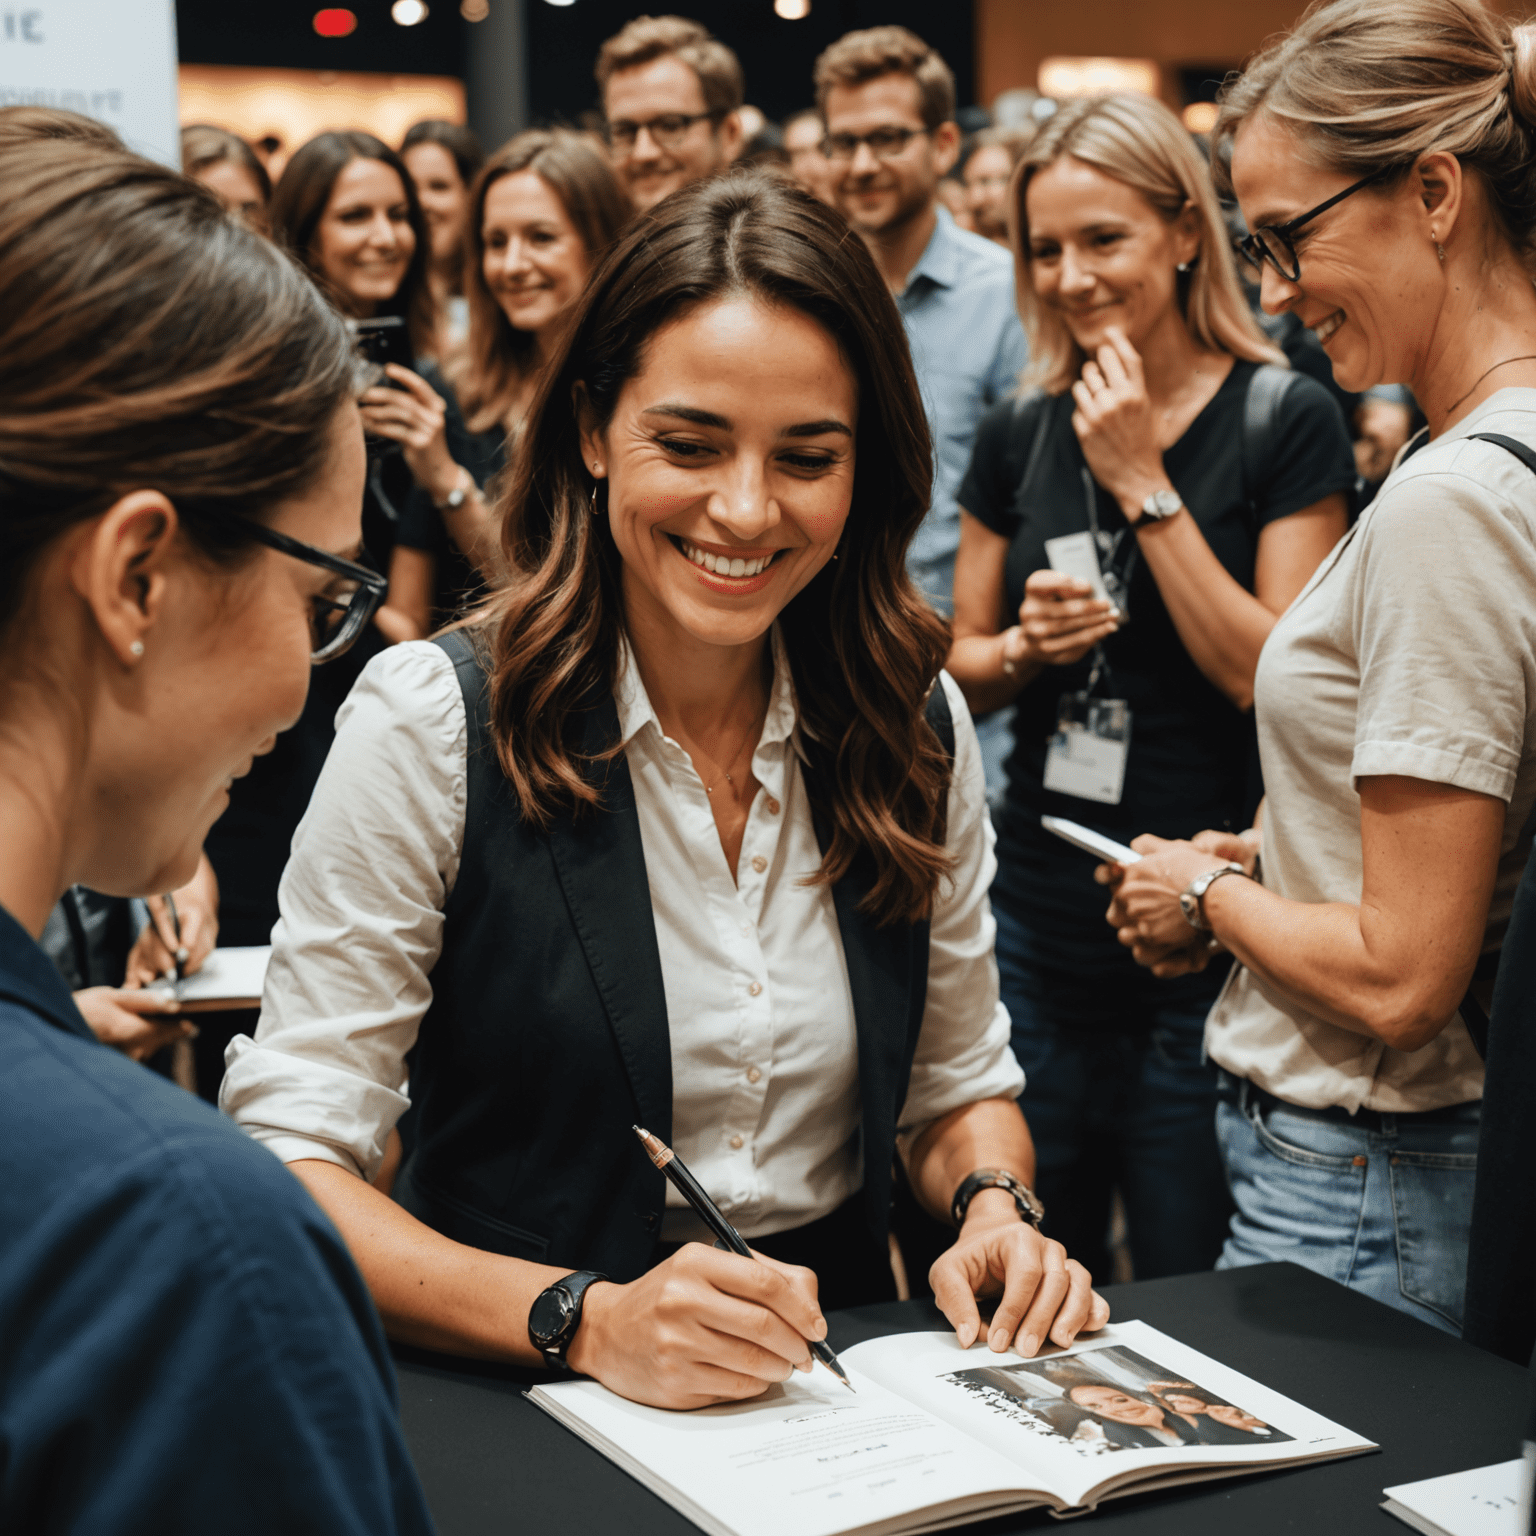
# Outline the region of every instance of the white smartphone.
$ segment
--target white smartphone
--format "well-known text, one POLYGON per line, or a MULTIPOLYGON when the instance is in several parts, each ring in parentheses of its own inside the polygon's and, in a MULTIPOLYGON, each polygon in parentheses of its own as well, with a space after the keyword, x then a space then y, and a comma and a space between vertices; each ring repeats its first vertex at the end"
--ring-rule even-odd
POLYGON ((1129 865, 1140 861, 1141 855, 1129 847, 1070 820, 1047 815, 1041 817, 1041 824, 1048 831, 1084 851, 1095 855, 1107 862, 1129 865))

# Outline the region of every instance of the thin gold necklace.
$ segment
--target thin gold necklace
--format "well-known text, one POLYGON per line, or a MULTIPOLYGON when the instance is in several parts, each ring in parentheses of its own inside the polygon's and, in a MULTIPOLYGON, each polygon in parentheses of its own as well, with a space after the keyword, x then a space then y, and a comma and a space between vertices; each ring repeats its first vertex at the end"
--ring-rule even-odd
POLYGON ((1536 354, 1529 354, 1504 360, 1491 366, 1474 381, 1473 385, 1446 410, 1445 414, 1448 419, 1455 411, 1460 404, 1464 402, 1491 373, 1504 366, 1521 361, 1536 361, 1536 354))
MULTIPOLYGON (((725 782, 735 785, 731 770, 739 759, 753 735, 761 729, 762 720, 754 716, 734 755, 726 766, 723 775, 725 782)), ((714 784, 705 784, 706 793, 711 796, 719 781, 714 784)), ((766 717, 766 712, 762 719, 766 717)))

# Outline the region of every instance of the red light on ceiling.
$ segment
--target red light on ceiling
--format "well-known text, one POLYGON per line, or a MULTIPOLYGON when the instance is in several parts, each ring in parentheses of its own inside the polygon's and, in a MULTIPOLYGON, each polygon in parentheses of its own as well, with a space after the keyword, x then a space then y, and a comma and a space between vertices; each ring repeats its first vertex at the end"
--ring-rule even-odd
POLYGON ((346 37, 357 29, 357 16, 350 10, 342 8, 328 8, 317 11, 313 18, 313 27, 315 32, 322 37, 346 37))

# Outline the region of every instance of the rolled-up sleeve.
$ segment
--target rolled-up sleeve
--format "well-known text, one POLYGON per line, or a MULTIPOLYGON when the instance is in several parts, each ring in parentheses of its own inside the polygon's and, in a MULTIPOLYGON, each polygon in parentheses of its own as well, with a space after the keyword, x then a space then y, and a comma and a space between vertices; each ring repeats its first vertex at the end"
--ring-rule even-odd
POLYGON ((960 690, 946 672, 942 677, 955 727, 956 748, 949 808, 948 850, 953 861, 952 875, 941 884, 930 927, 929 968, 925 1010, 900 1127, 905 1134, 957 1108, 987 1098, 1018 1096, 1025 1078, 1010 1048, 1010 1018, 1000 999, 993 918, 988 893, 996 869, 995 838, 986 806, 984 775, 975 730, 960 690))
POLYGON ((443 908, 458 871, 465 812, 466 717, 453 663, 439 646, 419 642, 394 647, 369 663, 338 715, 336 738, 293 846, 279 891, 280 913, 256 1037, 238 1036, 228 1048, 219 1105, 239 1126, 285 1161, 321 1158, 370 1178, 378 1171, 389 1132, 408 1105, 404 1064, 432 998, 430 974, 442 948, 443 908))

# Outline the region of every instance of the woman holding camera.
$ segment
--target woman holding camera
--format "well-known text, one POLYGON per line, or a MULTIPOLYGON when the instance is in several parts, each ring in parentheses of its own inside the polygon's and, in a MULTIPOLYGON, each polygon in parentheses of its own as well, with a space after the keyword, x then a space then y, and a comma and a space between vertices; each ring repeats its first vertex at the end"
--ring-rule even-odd
POLYGON ((0 1182, 0 1415, 5 1441, 0 1526, 7 1530, 427 1532, 431 1525, 397 1425, 394 1381, 376 1316, 340 1238, 303 1191, 205 1104, 96 1041, 36 939, 65 888, 76 883, 121 895, 159 893, 186 883, 230 786, 300 713, 313 664, 342 652, 366 623, 383 584, 356 563, 364 462, 349 336, 293 266, 182 175, 97 142, 31 142, 0 149, 0 522, 0 1097, 5 1176, 0 1182))
POLYGON ((556 129, 521 133, 494 155, 472 187, 466 212, 465 280, 470 318, 468 348, 439 369, 424 368, 426 389, 407 393, 378 391, 368 412, 371 429, 399 441, 416 483, 405 505, 391 579, 391 607, 407 618, 417 639, 456 616, 477 595, 496 564, 495 534, 484 492, 517 441, 539 370, 551 353, 590 272, 627 222, 630 208, 603 153, 583 134, 556 129))
POLYGON ((353 696, 283 885, 283 914, 258 1037, 233 1044, 224 1107, 298 1173, 345 1229, 397 1337, 461 1353, 532 1363, 558 1359, 637 1400, 680 1407, 753 1396, 808 1363, 827 1308, 894 1294, 887 1243, 891 1164, 898 1145, 921 1198, 961 1227, 932 1280, 963 1345, 979 1337, 978 1294, 1001 1295, 988 1342, 1028 1353, 1105 1320, 1086 1273, 1027 1218, 1033 1161, 991 955, 990 856, 980 752, 960 695, 939 677, 945 633, 906 575, 904 549, 926 510, 932 468, 922 408, 894 303, 865 249, 835 212, 776 176, 751 172, 701 183, 666 200, 627 233, 587 290, 535 393, 507 499, 502 541, 510 577, 488 618, 429 644, 401 646, 378 660, 353 696), (637 1122, 671 1143, 765 1261, 717 1251, 635 1142, 637 1122), (390 1200, 369 1184, 406 1095, 406 1054, 418 1142, 390 1200))
POLYGON ((999 825, 998 956, 1052 1233, 1104 1265, 1112 1190, 1124 1195, 1134 1273, 1143 1278, 1209 1267, 1220 1251, 1229 1207, 1213 1131, 1216 1074, 1201 1061, 1200 1037, 1220 976, 1158 982, 1137 968, 1102 928, 1103 901, 1090 858, 1042 829, 1042 813, 1082 822, 1121 841, 1151 825, 1188 835, 1205 826, 1247 827, 1255 799, 1250 709, 1256 660, 1269 630, 1343 531, 1354 464, 1342 418, 1319 385, 1278 369, 1242 298, 1209 175, 1183 125, 1152 97, 1122 94, 1071 103, 1046 122, 1016 170, 1011 202, 1021 312, 1030 338, 1029 394, 998 406, 982 425, 960 499, 963 510, 951 668, 974 710, 1017 702, 1016 744, 999 825), (1102 586, 1056 568, 1063 539, 1102 586))
POLYGON ((1251 231, 1244 249, 1262 267, 1265 308, 1292 311, 1317 333, 1346 389, 1404 381, 1428 419, 1428 435, 1402 455, 1373 503, 1270 635, 1256 678, 1257 715, 1266 789, 1260 869, 1250 839, 1138 840, 1146 859, 1123 874, 1110 917, 1138 959, 1165 974, 1189 970, 1215 945, 1240 961, 1209 1022, 1206 1047, 1230 1078, 1217 1123, 1238 1209, 1222 1264, 1293 1259, 1453 1333, 1460 1327, 1483 1073, 1467 1024, 1477 1021, 1530 842, 1523 834, 1536 791, 1536 289, 1536 34, 1466 0, 1345 0, 1312 10, 1229 90, 1214 135, 1232 146, 1231 180, 1251 231))

